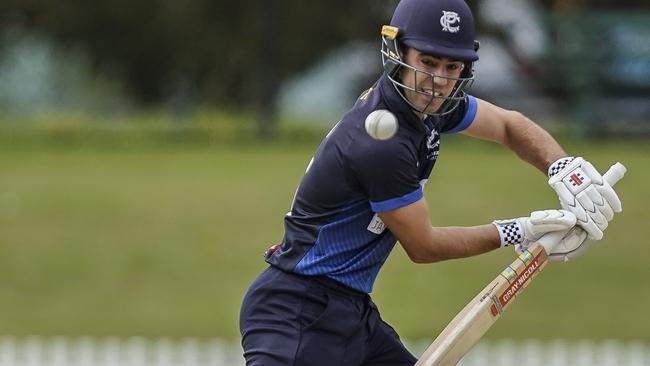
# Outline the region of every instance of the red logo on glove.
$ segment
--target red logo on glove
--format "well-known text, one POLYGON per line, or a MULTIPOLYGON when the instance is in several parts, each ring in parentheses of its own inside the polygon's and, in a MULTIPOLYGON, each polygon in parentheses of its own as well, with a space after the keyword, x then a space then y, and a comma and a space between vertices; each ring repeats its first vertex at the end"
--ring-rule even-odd
POLYGON ((576 186, 580 186, 583 182, 583 181, 580 176, 576 174, 572 174, 569 180, 573 182, 576 186))

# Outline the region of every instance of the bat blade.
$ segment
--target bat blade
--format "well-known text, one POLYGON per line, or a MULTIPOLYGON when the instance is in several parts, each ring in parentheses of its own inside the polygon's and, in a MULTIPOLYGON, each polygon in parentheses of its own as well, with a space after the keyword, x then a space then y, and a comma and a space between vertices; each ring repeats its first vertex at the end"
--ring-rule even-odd
MULTIPOLYGON (((533 244, 482 290, 458 313, 422 355, 415 366, 437 366, 456 365, 460 360, 480 339, 498 319, 504 310, 541 270, 548 261, 548 254, 562 238, 566 232, 554 232, 542 237, 539 242, 533 244)), ((616 162, 603 176, 604 180, 613 186, 623 177, 627 170, 623 164, 616 162)))
POLYGON ((415 366, 450 365, 455 365, 478 341, 496 321, 507 307, 541 270, 546 265, 548 258, 544 248, 538 243, 534 243, 523 253, 472 299, 456 316, 425 351, 415 366))

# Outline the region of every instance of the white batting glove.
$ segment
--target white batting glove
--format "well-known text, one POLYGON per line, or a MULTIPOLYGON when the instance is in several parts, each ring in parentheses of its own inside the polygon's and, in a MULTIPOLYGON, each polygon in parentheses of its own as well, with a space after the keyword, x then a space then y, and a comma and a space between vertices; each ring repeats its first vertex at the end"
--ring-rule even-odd
MULTIPOLYGON (((587 233, 579 226, 574 226, 564 235, 557 245, 556 244, 548 255, 550 262, 568 262, 569 260, 573 260, 584 255, 591 247, 593 242, 587 237, 587 233)), ((517 244, 514 251, 518 254, 522 254, 525 249, 521 245, 517 244)))
POLYGON ((618 196, 611 186, 605 181, 600 173, 594 168, 592 164, 580 157, 566 157, 558 160, 551 165, 548 170, 549 184, 557 193, 562 208, 571 212, 577 217, 577 224, 586 231, 590 239, 599 240, 603 238, 603 232, 613 218, 615 212, 622 212, 621 202, 618 196))
POLYGON ((576 218, 574 214, 569 211, 561 210, 546 210, 542 211, 533 211, 529 217, 522 217, 506 220, 495 220, 493 223, 496 227, 499 233, 502 247, 513 245, 517 245, 523 250, 527 249, 529 245, 537 241, 540 237, 549 232, 567 230, 576 225, 576 218))
POLYGON ((570 230, 553 250, 549 254, 549 262, 567 262, 583 255, 589 250, 593 242, 588 237, 587 233, 579 226, 576 226, 570 230))

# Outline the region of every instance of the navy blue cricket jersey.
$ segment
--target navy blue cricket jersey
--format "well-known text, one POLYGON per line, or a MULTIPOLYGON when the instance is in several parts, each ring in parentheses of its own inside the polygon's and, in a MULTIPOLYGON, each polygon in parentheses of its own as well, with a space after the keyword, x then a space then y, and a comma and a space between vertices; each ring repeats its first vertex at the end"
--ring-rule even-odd
POLYGON ((476 114, 477 104, 475 97, 469 96, 450 114, 440 117, 428 117, 424 121, 418 118, 384 74, 374 86, 363 94, 353 107, 331 131, 318 148, 298 188, 290 211, 285 218, 285 235, 281 246, 267 256, 267 262, 286 271, 311 276, 325 276, 361 292, 370 293, 378 272, 396 243, 396 239, 375 213, 396 209, 414 203, 423 197, 423 187, 430 174, 438 156, 441 133, 461 132, 471 124, 476 114), (390 110, 397 118, 400 127, 393 138, 383 141, 375 140, 366 133, 364 125, 367 115, 378 109, 390 110))

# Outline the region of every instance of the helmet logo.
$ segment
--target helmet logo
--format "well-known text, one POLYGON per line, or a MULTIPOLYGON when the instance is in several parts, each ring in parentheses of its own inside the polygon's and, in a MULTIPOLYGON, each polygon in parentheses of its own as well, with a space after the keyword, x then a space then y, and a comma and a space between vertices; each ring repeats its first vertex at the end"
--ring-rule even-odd
POLYGON ((442 26, 442 31, 452 33, 457 33, 460 29, 460 25, 453 26, 455 24, 460 23, 461 19, 457 12, 450 11, 446 11, 442 10, 442 16, 440 19, 440 23, 442 26))

